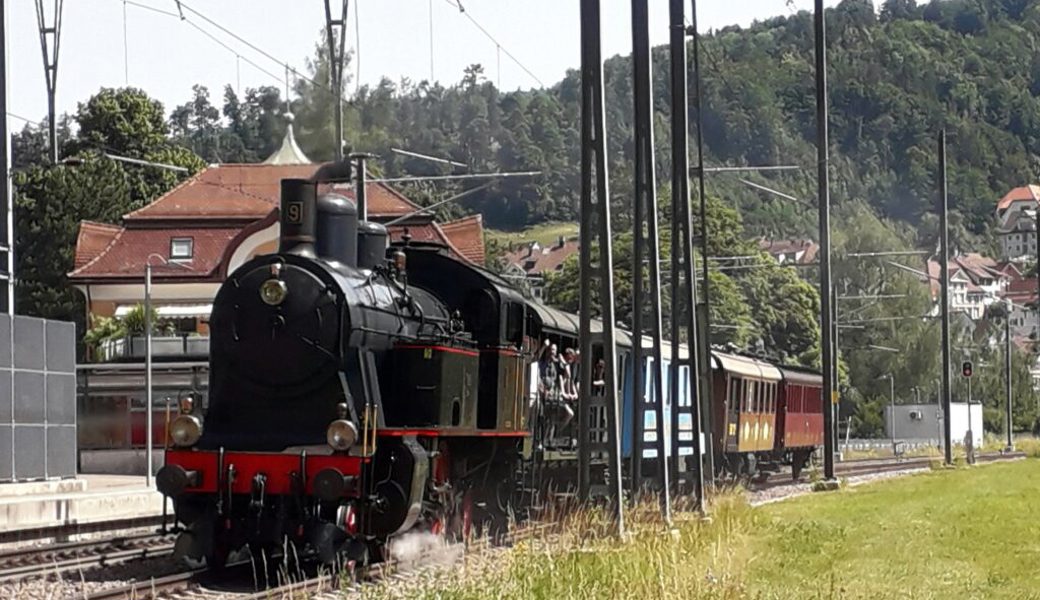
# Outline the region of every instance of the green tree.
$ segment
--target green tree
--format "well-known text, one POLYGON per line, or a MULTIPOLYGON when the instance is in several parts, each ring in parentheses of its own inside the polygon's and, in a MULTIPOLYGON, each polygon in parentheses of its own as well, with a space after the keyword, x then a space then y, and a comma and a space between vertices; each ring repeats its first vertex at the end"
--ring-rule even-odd
POLYGON ((133 88, 119 90, 104 89, 79 107, 75 119, 79 127, 76 135, 65 147, 78 158, 67 165, 35 165, 14 174, 16 232, 16 297, 20 313, 77 322, 81 334, 86 327, 82 296, 68 285, 66 274, 72 270, 78 229, 81 220, 118 223, 121 216, 174 186, 184 176, 172 171, 117 162, 103 156, 108 153, 187 167, 191 172, 203 166, 202 161, 189 151, 169 144, 160 104, 133 88))

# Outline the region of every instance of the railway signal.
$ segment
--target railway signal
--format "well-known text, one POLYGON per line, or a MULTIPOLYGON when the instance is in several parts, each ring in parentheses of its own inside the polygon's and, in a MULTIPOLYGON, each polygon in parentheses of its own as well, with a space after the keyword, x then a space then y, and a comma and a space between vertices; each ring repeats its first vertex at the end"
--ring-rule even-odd
POLYGON ((962 376, 966 378, 972 378, 972 370, 973 366, 971 361, 964 361, 962 364, 962 376))

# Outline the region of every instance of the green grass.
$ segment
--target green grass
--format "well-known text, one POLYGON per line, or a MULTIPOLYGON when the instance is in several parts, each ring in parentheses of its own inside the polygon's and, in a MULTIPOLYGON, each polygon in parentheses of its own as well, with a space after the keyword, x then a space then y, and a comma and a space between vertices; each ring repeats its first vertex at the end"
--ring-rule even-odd
POLYGON ((511 232, 488 229, 487 233, 489 237, 505 245, 510 243, 517 244, 525 242, 535 241, 544 246, 556 243, 560 235, 566 238, 577 236, 579 227, 577 222, 549 222, 547 223, 539 224, 517 232, 511 232))
POLYGON ((840 492, 809 495, 753 509, 738 492, 715 498, 710 523, 697 520, 688 514, 678 516, 674 530, 669 533, 656 517, 652 503, 629 516, 631 535, 624 542, 612 539, 608 522, 599 511, 586 511, 571 519, 555 534, 488 555, 476 555, 457 567, 427 576, 412 584, 377 587, 363 593, 364 597, 429 599, 542 598, 549 600, 620 598, 1040 598, 1040 527, 1037 523, 1036 499, 1040 486, 1040 464, 1033 460, 931 472, 851 488, 840 492))

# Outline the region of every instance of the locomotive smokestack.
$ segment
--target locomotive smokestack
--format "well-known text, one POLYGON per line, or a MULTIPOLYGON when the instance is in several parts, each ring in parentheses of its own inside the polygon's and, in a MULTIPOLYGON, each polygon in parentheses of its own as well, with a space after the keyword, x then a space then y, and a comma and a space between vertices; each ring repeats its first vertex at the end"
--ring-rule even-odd
POLYGON ((289 253, 315 258, 316 204, 316 184, 303 179, 282 179, 281 183, 280 230, 279 253, 289 253))
POLYGON ((352 202, 344 196, 333 194, 326 194, 317 199, 317 231, 316 252, 322 258, 351 266, 357 266, 358 236, 358 211, 352 202))

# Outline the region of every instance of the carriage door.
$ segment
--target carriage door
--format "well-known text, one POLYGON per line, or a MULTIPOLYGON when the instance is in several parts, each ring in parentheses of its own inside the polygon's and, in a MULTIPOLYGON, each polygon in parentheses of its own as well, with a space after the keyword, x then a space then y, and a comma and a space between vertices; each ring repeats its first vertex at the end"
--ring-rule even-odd
POLYGON ((729 375, 726 379, 728 388, 727 393, 726 407, 727 411, 726 418, 725 444, 727 452, 736 452, 738 448, 739 422, 740 408, 743 395, 743 379, 729 375))

